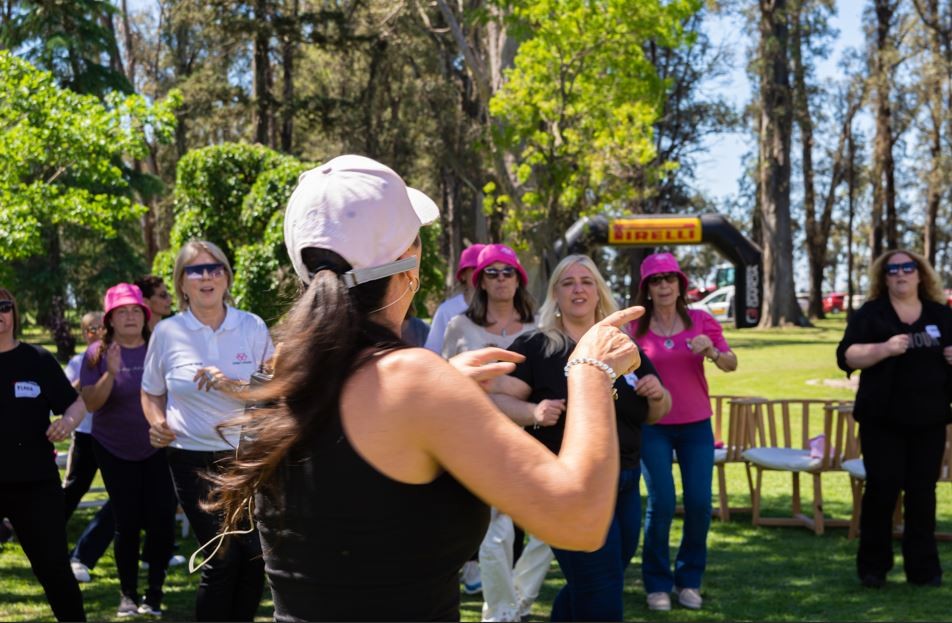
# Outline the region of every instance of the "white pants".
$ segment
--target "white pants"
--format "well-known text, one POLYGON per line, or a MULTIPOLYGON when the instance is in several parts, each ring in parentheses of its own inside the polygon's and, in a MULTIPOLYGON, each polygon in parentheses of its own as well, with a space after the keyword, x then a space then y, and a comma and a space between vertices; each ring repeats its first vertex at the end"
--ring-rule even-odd
POLYGON ((530 612, 533 603, 538 595, 554 555, 548 545, 531 536, 520 557, 513 569, 513 549, 515 534, 512 518, 492 507, 490 526, 478 552, 484 600, 481 619, 488 622, 505 621, 518 621, 520 617, 530 612))

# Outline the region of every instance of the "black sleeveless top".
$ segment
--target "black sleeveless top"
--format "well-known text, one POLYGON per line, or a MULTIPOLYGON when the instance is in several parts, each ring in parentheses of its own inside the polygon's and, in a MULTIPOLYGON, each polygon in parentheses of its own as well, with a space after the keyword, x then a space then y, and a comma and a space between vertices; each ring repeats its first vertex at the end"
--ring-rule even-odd
POLYGON ((276 475, 284 487, 279 495, 260 493, 256 496, 256 515, 262 543, 266 572, 272 589, 275 621, 324 620, 351 621, 459 621, 459 570, 478 548, 488 526, 489 508, 445 472, 427 485, 404 484, 385 476, 360 457, 344 435, 338 415, 318 434, 308 450, 284 461, 276 475))

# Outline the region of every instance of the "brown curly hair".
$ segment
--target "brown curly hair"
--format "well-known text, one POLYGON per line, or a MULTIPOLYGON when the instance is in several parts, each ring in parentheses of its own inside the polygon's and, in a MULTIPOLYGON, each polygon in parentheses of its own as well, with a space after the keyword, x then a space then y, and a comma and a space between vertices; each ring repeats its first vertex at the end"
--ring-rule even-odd
POLYGON ((886 285, 886 265, 890 258, 898 254, 904 254, 910 257, 917 265, 919 277, 918 294, 919 299, 923 301, 930 300, 944 305, 946 301, 941 285, 941 281, 935 271, 923 256, 905 249, 894 249, 885 252, 874 261, 870 268, 870 287, 868 299, 874 300, 888 295, 888 289, 886 285))

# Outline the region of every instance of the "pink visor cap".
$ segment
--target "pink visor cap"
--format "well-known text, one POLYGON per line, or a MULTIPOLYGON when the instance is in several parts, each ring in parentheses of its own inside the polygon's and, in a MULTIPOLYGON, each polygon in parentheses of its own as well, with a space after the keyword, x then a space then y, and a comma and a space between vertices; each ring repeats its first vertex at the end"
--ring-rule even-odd
POLYGON ((515 268, 519 276, 520 282, 525 287, 528 281, 526 272, 521 264, 515 251, 508 246, 503 244, 489 244, 484 247, 479 254, 476 267, 472 277, 472 283, 477 287, 483 270, 494 263, 499 262, 507 264, 515 268))
POLYGON ((138 305, 143 309, 147 323, 151 318, 151 310, 145 303, 140 288, 134 284, 124 283, 120 283, 108 289, 104 297, 104 315, 108 315, 115 308, 130 304, 138 305))
POLYGON ((655 253, 647 257, 642 261, 641 268, 641 279, 639 285, 639 289, 644 289, 646 280, 653 275, 657 274, 672 273, 677 274, 680 282, 682 291, 686 291, 688 282, 687 278, 681 270, 675 257, 669 253, 655 253))
POLYGON ((287 250, 296 273, 307 284, 311 277, 301 257, 301 250, 311 247, 327 249, 336 252, 350 264, 353 269, 340 276, 349 287, 409 270, 418 265, 418 259, 414 256, 397 261, 415 239, 421 227, 439 219, 439 211, 435 203, 423 193, 410 187, 390 168, 372 159, 356 155, 342 155, 303 173, 289 200, 285 215, 284 234, 287 250))
POLYGON ((462 251, 459 260, 458 266, 455 277, 456 277, 456 281, 462 281, 462 271, 471 268, 476 268, 478 264, 478 256, 482 250, 486 245, 477 243, 470 246, 462 251))

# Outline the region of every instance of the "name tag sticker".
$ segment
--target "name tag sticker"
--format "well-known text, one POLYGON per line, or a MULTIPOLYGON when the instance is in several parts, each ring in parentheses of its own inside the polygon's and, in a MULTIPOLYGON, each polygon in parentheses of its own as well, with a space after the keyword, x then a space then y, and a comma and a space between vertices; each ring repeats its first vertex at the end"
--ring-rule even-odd
POLYGON ((930 325, 926 325, 925 330, 928 335, 935 339, 938 339, 942 336, 937 326, 938 325, 931 324, 930 325))
POLYGON ((638 380, 638 376, 633 372, 627 374, 625 373, 624 378, 629 385, 634 389, 638 380))
POLYGON ((30 381, 15 382, 15 398, 37 398, 41 392, 39 385, 37 383, 30 381))

